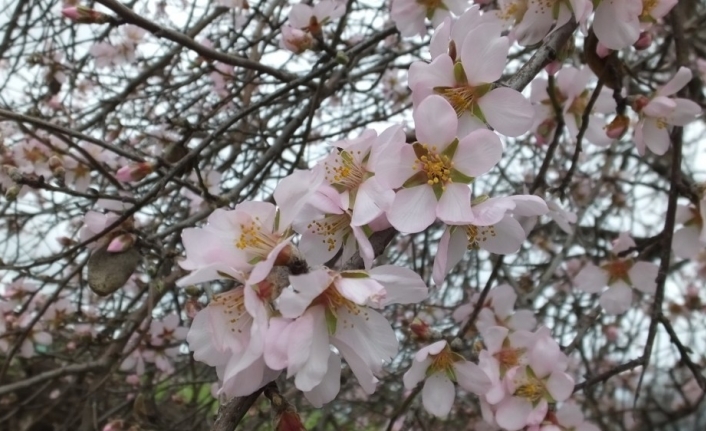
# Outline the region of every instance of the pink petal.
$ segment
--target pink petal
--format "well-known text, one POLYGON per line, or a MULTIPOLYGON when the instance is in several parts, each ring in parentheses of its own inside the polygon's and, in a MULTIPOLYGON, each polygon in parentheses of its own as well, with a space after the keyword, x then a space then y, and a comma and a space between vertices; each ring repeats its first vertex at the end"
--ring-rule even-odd
POLYGON ((314 11, 312 7, 301 3, 293 5, 289 13, 289 24, 295 28, 302 29, 310 25, 310 18, 314 15, 314 11))
MULTIPOLYGON (((594 16, 594 22, 593 27, 596 35, 601 43, 610 49, 617 50, 630 46, 638 40, 640 32, 639 14, 639 10, 634 14, 629 10, 631 5, 621 5, 619 0, 601 2, 596 9, 594 16)), ((640 3, 640 0, 625 0, 625 3, 640 3)))
POLYGON ((579 272, 574 281, 577 288, 589 293, 598 293, 607 285, 609 278, 608 273, 602 269, 591 263, 587 263, 585 267, 579 272))
POLYGON ((467 249, 468 242, 465 234, 462 228, 451 227, 447 227, 442 236, 438 245, 437 251, 434 262, 433 271, 433 277, 434 282, 437 286, 441 286, 447 274, 463 257, 467 249))
POLYGON ((647 294, 654 294, 656 289, 656 279, 658 274, 659 268, 658 266, 650 262, 638 261, 629 269, 629 277, 633 287, 647 294))
POLYGON ((436 209, 436 215, 439 219, 448 224, 462 224, 467 223, 474 218, 471 208, 471 190, 469 186, 465 184, 452 183, 447 185, 438 202, 436 209))
POLYGON ((627 311, 631 307, 633 296, 632 291, 628 286, 621 282, 618 282, 610 287, 610 288, 601 295, 599 302, 607 314, 621 314, 627 311))
POLYGON ((660 126, 655 119, 650 118, 646 118, 643 124, 643 128, 642 132, 644 141, 647 147, 654 153, 658 155, 662 155, 666 153, 671 143, 669 133, 666 127, 660 126))
POLYGON ((332 279, 327 270, 315 270, 305 274, 289 276, 292 289, 285 289, 280 296, 278 302, 278 308, 283 317, 294 318, 301 316, 314 299, 330 286, 332 279))
POLYGON ((491 387, 491 380, 479 366, 469 361, 458 361, 453 364, 457 379, 457 383, 464 389, 477 395, 484 395, 491 387))
POLYGON ((442 97, 435 94, 424 99, 419 105, 413 114, 416 128, 417 140, 423 144, 427 144, 431 146, 437 146, 440 151, 451 143, 456 137, 456 131, 458 124, 457 116, 453 107, 442 97))
POLYGON ((421 232, 432 224, 436 218, 436 212, 437 200, 431 186, 423 185, 398 191, 393 202, 392 208, 387 214, 389 222, 399 231, 407 233, 412 233, 421 232))
POLYGON ((310 391, 304 393, 304 395, 309 402, 316 408, 320 408, 325 404, 333 400, 338 394, 340 390, 341 376, 341 361, 339 356, 332 352, 330 352, 327 368, 327 371, 320 383, 310 391))
POLYGON ((695 119, 702 111, 700 106, 694 102, 687 99, 678 98, 674 99, 676 106, 673 112, 667 116, 667 122, 672 125, 682 126, 686 125, 695 119))
POLYGON ((503 197, 497 197, 495 198, 491 198, 479 204, 472 207, 473 217, 472 224, 476 226, 488 226, 493 225, 501 221, 507 212, 515 209, 515 202, 511 199, 503 197))
POLYGON ((459 171, 468 176, 475 177, 479 176, 488 172, 498 163, 502 156, 503 148, 502 144, 498 136, 490 130, 484 129, 477 130, 460 140, 456 153, 453 159, 454 167, 459 171))
POLYGON ((689 83, 693 77, 692 71, 689 68, 682 66, 677 72, 671 80, 667 82, 664 86, 657 90, 657 94, 660 96, 669 96, 675 94, 689 83))
POLYGON ((527 399, 511 396, 502 401, 499 405, 495 417, 495 419, 499 426, 509 431, 518 431, 526 425, 526 421, 532 410, 532 406, 527 399))
POLYGON ((428 289, 425 283, 419 275, 411 269, 393 265, 380 265, 368 271, 371 277, 385 286, 386 295, 382 305, 384 306, 392 304, 408 304, 420 302, 428 297, 428 289))
POLYGON ((692 225, 681 228, 674 233, 672 244, 672 248, 675 255, 681 258, 688 259, 696 257, 706 246, 699 241, 699 229, 697 225, 692 225))
POLYGON ((419 85, 427 88, 442 87, 451 87, 457 84, 454 74, 454 67, 452 59, 446 54, 441 54, 430 63, 419 61, 412 64, 409 69, 408 82, 408 86, 414 91, 419 85))
POLYGON ((443 372, 438 372, 427 378, 422 393, 422 401, 425 408, 430 414, 440 417, 446 417, 451 409, 455 396, 455 389, 453 384, 443 372))
POLYGON ((547 382, 547 389, 556 402, 561 402, 569 398, 573 391, 574 387, 574 380, 567 374, 563 372, 553 372, 547 382))
POLYGON ((509 40, 505 37, 498 37, 498 34, 486 31, 485 26, 480 26, 467 33, 462 44, 460 57, 469 84, 473 86, 494 82, 500 78, 504 69, 509 49, 509 40))
POLYGON ((526 234, 524 230, 517 220, 510 216, 506 216, 498 223, 484 231, 480 244, 481 248, 492 253, 499 254, 509 254, 517 252, 526 238, 526 234))
POLYGON ((432 358, 426 358, 422 361, 413 361, 411 366, 407 372, 403 376, 403 382, 406 389, 413 389, 420 382, 425 379, 427 370, 429 366, 432 362, 432 358))
POLYGON ((664 117, 672 113, 676 107, 676 103, 673 99, 666 97, 662 96, 658 96, 653 99, 643 108, 642 112, 646 115, 650 117, 656 117, 654 118, 664 117))

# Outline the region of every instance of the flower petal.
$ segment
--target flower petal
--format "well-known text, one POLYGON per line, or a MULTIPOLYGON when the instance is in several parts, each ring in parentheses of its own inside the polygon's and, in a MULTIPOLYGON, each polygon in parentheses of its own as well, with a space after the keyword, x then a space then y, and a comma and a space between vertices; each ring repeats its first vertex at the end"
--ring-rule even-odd
POLYGON ((415 187, 401 190, 397 192, 391 208, 387 215, 389 221, 397 230, 407 233, 412 233, 421 232, 432 224, 436 218, 436 210, 437 202, 436 197, 431 187, 425 185, 415 187))
POLYGON ((517 137, 527 132, 532 125, 534 114, 534 109, 531 103, 519 92, 513 89, 504 87, 500 87, 490 91, 478 100, 478 104, 488 124, 501 134, 511 137, 517 137))

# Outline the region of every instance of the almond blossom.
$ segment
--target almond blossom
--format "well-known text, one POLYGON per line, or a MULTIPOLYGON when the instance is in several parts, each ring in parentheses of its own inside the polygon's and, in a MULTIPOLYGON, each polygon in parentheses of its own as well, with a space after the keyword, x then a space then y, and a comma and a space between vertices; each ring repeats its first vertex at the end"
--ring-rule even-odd
POLYGON ((462 14, 467 7, 467 0, 426 0, 422 1, 412 0, 393 0, 391 8, 391 17, 400 33, 404 37, 410 37, 418 35, 423 35, 426 31, 425 18, 430 19, 433 27, 437 27, 452 13, 456 15, 462 14))
POLYGON ((528 235, 512 214, 523 217, 539 216, 548 212, 547 205, 540 197, 529 195, 516 195, 518 196, 489 198, 481 196, 480 203, 471 206, 472 222, 447 227, 440 240, 434 263, 433 276, 435 284, 440 285, 448 272, 463 258, 466 250, 474 250, 481 249, 498 254, 509 254, 517 252, 528 235))
MULTIPOLYGON (((491 403, 486 396, 480 401, 485 419, 509 431, 516 431, 525 427, 540 424, 547 414, 549 403, 566 401, 573 391, 574 381, 565 371, 568 364, 568 358, 561 351, 558 345, 551 337, 548 328, 541 328, 532 335, 533 339, 528 348, 519 347, 519 352, 524 351, 525 360, 516 360, 513 350, 497 355, 502 359, 518 365, 508 369, 502 377, 506 394, 497 404, 491 403)), ((520 345, 527 345, 528 337, 520 345)), ((501 362, 496 360, 496 364, 500 366, 501 362)))
MULTIPOLYGON (((588 83, 596 77, 587 66, 580 69, 569 66, 563 68, 557 72, 555 81, 554 96, 556 101, 561 108, 561 113, 569 135, 575 140, 582 125, 582 117, 591 97, 592 91, 587 89, 588 83)), ((537 78, 532 83, 531 101, 534 103, 535 113, 533 129, 538 143, 543 144, 553 141, 556 131, 556 114, 548 90, 548 81, 543 78, 537 78)), ((610 89, 603 87, 593 107, 585 133, 585 139, 596 145, 603 146, 609 145, 613 140, 606 135, 606 123, 603 117, 595 114, 607 114, 615 111, 616 105, 610 89)))
MULTIPOLYGON (((491 289, 484 302, 476 320, 475 325, 479 331, 483 331, 487 328, 492 327, 503 327, 515 331, 525 330, 528 331, 533 330, 536 325, 536 320, 531 310, 513 310, 517 299, 517 295, 512 287, 507 284, 501 284, 491 289)), ((453 313, 453 318, 463 326, 464 326, 476 306, 480 293, 475 293, 468 304, 460 305, 453 313)))
POLYGON ((493 88, 492 83, 501 78, 505 65, 510 44, 508 38, 500 36, 499 27, 492 25, 481 25, 468 32, 460 49, 460 64, 447 54, 441 54, 430 63, 416 62, 409 67, 409 86, 412 90, 413 101, 418 110, 424 100, 434 94, 440 95, 453 109, 458 118, 458 136, 462 137, 475 130, 485 128, 485 122, 503 135, 514 137, 521 135, 529 130, 534 113, 530 102, 518 91, 505 87, 493 88))
POLYGON ((532 45, 538 43, 549 33, 552 26, 559 28, 568 22, 573 16, 577 22, 584 23, 592 11, 592 3, 587 0, 500 0, 498 3, 501 9, 495 13, 500 20, 505 22, 506 28, 515 23, 512 33, 520 45, 532 45))
POLYGON ((334 346, 349 365, 366 393, 374 393, 377 380, 375 376, 382 371, 382 363, 392 358, 397 353, 397 340, 388 320, 368 306, 380 307, 393 303, 415 303, 427 297, 427 289, 420 277, 409 270, 390 266, 381 266, 368 271, 344 271, 339 273, 325 269, 318 269, 302 275, 290 276, 291 287, 283 291, 277 301, 277 307, 283 318, 272 318, 265 349, 265 360, 268 366, 274 369, 287 369, 288 376, 295 376, 295 385, 318 404, 330 401, 332 381, 340 370, 330 369, 329 364, 341 363, 331 358, 330 344, 334 346))
POLYGON ((334 142, 335 150, 318 165, 324 170, 325 181, 339 192, 348 194, 347 199, 349 203, 345 210, 351 209, 351 225, 356 226, 362 226, 371 222, 383 214, 388 208, 394 198, 394 193, 381 185, 375 176, 375 168, 381 158, 385 156, 385 150, 405 143, 405 136, 401 126, 392 126, 378 135, 374 130, 366 129, 358 138, 334 142))
POLYGON ((253 283, 260 281, 265 278, 279 257, 284 263, 288 260, 287 252, 280 257, 280 253, 290 246, 289 226, 280 226, 276 207, 272 204, 264 202, 243 202, 230 211, 218 209, 209 216, 207 225, 202 228, 185 229, 182 234, 182 240, 187 255, 186 259, 180 262, 181 267, 193 272, 179 281, 180 285, 192 284, 226 277, 241 278, 243 273, 249 272, 253 283))
POLYGON ((645 146, 657 155, 664 155, 670 146, 669 126, 683 126, 694 120, 701 112, 700 106, 691 100, 680 98, 670 97, 687 85, 692 78, 692 71, 685 67, 681 67, 673 78, 658 90, 652 98, 640 97, 635 103, 635 109, 640 115, 640 120, 635 127, 634 132, 635 143, 640 155, 645 155, 645 146))
POLYGON ((293 28, 304 30, 316 35, 321 33, 321 28, 333 20, 342 16, 345 12, 345 4, 334 0, 322 0, 315 4, 313 7, 303 3, 294 4, 289 13, 289 23, 293 28))
POLYGON ((454 382, 462 388, 477 395, 483 395, 489 390, 491 382, 489 378, 479 366, 465 359, 460 355, 452 351, 445 340, 441 340, 423 348, 416 353, 411 367, 402 378, 406 389, 413 389, 420 381, 425 380, 424 386, 422 390, 422 401, 425 408, 428 412, 436 416, 445 417, 451 410, 455 397, 454 382))
POLYGON ((656 280, 659 267, 651 262, 636 261, 632 258, 621 258, 616 255, 635 246, 634 242, 626 233, 622 233, 614 245, 612 252, 614 256, 599 266, 589 262, 577 275, 575 281, 577 288, 589 293, 601 293, 599 302, 607 314, 622 314, 630 308, 632 301, 632 292, 631 287, 648 294, 654 294, 656 287, 656 280), (608 285, 608 290, 602 290, 608 285))
POLYGON ((301 234, 299 249, 307 258, 307 262, 312 265, 320 265, 330 260, 342 249, 341 259, 344 263, 358 250, 367 268, 371 268, 374 252, 366 234, 362 228, 351 224, 352 214, 348 211, 350 194, 346 192, 340 195, 333 187, 324 185, 312 197, 308 205, 299 213, 298 220, 293 225, 295 230, 301 234))
POLYGON ((190 348, 194 353, 194 358, 216 368, 221 385, 220 392, 230 397, 248 395, 277 377, 280 373, 267 367, 263 358, 265 334, 267 330, 269 314, 266 304, 252 286, 245 285, 215 296, 209 305, 198 313, 193 321, 186 338, 190 348))
POLYGON ((459 224, 472 220, 470 183, 478 176, 487 173, 501 159, 502 145, 497 135, 486 129, 477 130, 460 139, 456 138, 457 118, 453 109, 441 96, 433 95, 423 101, 414 114, 418 142, 411 145, 401 144, 390 148, 387 157, 380 161, 376 171, 381 183, 392 189, 398 189, 387 215, 389 222, 400 231, 411 233, 423 231, 438 218, 449 224, 459 224))

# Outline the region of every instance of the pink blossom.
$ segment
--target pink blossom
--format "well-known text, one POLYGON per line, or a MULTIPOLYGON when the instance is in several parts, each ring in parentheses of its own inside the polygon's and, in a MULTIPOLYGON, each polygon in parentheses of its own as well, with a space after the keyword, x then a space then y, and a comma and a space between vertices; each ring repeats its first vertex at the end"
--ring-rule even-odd
POLYGON ((282 34, 282 38, 280 40, 280 47, 288 50, 296 54, 300 54, 314 46, 315 41, 310 33, 297 28, 295 28, 289 25, 284 25, 281 30, 282 34))
POLYGON ((268 327, 268 313, 252 286, 246 285, 215 296, 209 305, 197 314, 186 337, 189 347, 194 353, 194 358, 216 368, 219 378, 222 383, 220 392, 230 397, 248 395, 275 378, 279 373, 268 368, 263 358, 265 334, 268 327))
POLYGON ((481 25, 470 31, 460 49, 460 63, 455 63, 448 54, 441 54, 430 63, 420 62, 413 63, 409 71, 409 85, 412 90, 413 101, 418 110, 423 100, 434 94, 438 94, 452 107, 458 118, 458 136, 462 137, 473 131, 484 127, 485 122, 501 134, 513 137, 521 135, 530 129, 534 113, 531 104, 521 93, 506 87, 493 88, 492 83, 501 78, 509 47, 508 38, 499 36, 499 28, 491 25, 481 25), (478 61, 481 57, 485 61, 478 61))
POLYGON ((502 0, 498 2, 502 10, 495 13, 508 26, 514 22, 515 26, 513 30, 514 35, 520 45, 532 45, 538 43, 549 33, 552 26, 559 28, 565 24, 574 16, 575 20, 583 25, 593 10, 591 2, 587 0, 502 0))
MULTIPOLYGON (((582 117, 593 91, 587 89, 589 83, 596 78, 588 67, 579 69, 569 66, 563 68, 557 72, 555 81, 554 94, 555 99, 560 107, 566 128, 571 138, 575 140, 581 127, 582 117)), ((543 78, 536 78, 531 85, 531 100, 534 104, 535 114, 532 128, 541 143, 552 142, 556 129, 556 115, 548 90, 548 81, 543 78)), ((608 146, 613 141, 605 133, 606 122, 603 117, 595 114, 607 114, 615 111, 615 104, 611 90, 604 88, 599 95, 591 113, 584 138, 595 145, 608 146)))
POLYGON ((652 99, 640 101, 638 105, 640 116, 640 120, 634 130, 634 138, 639 154, 644 155, 646 147, 656 154, 661 155, 665 154, 670 145, 669 126, 683 126, 694 120, 696 116, 701 115, 701 109, 697 103, 687 99, 670 97, 687 85, 692 78, 692 71, 685 67, 681 67, 674 77, 656 92, 652 99))
POLYGON ((382 306, 392 303, 413 303, 423 300, 427 294, 427 289, 420 277, 410 270, 389 266, 382 266, 369 271, 346 271, 339 273, 323 269, 296 276, 290 276, 291 288, 285 289, 279 297, 277 306, 283 318, 272 318, 265 348, 265 360, 272 369, 288 369, 288 376, 295 376, 295 384, 310 400, 318 405, 328 402, 338 393, 332 382, 340 371, 340 360, 334 359, 329 346, 333 345, 349 365, 366 393, 373 393, 377 380, 375 376, 382 371, 382 362, 391 359, 397 352, 397 341, 390 325, 382 315, 371 309, 367 305, 382 306), (329 364, 338 364, 333 370, 329 364))
MULTIPOLYGON (((575 280, 577 288, 589 293, 601 293, 599 302, 607 314, 621 314, 628 310, 632 302, 632 292, 631 287, 648 294, 654 293, 656 286, 656 281, 658 270, 658 266, 650 262, 639 261, 629 258, 621 258, 616 256, 599 266, 589 263, 580 271, 575 280), (603 291, 605 286, 609 286, 607 290, 603 291)), ((629 237, 623 236, 613 249, 615 254, 634 246, 634 242, 629 237)))
POLYGON ((402 188, 397 191, 387 216, 391 224, 400 231, 413 233, 422 231, 432 224, 437 217, 446 223, 457 224, 472 220, 470 182, 476 177, 489 171, 499 161, 502 154, 502 145, 497 135, 485 129, 475 131, 460 140, 456 139, 457 118, 453 109, 442 97, 434 95, 422 102, 414 114, 419 142, 412 145, 403 144, 391 147, 375 169, 382 184, 392 189, 402 188))
POLYGON ((115 178, 119 181, 126 183, 135 181, 139 181, 148 175, 154 170, 154 166, 150 163, 132 163, 121 168, 115 173, 115 178))
POLYGON ((279 217, 277 209, 273 204, 262 202, 243 202, 230 211, 218 209, 209 216, 208 225, 202 228, 185 229, 182 234, 182 241, 188 257, 179 263, 183 268, 194 272, 178 281, 179 285, 193 284, 220 278, 230 277, 240 280, 246 279, 253 284, 260 282, 267 276, 278 259, 284 264, 289 261, 291 248, 288 224, 282 224, 284 217, 279 217))
POLYGON ((472 218, 470 223, 452 226, 448 226, 441 237, 434 263, 433 275, 435 284, 440 285, 448 272, 463 258, 467 249, 481 249, 498 254, 509 254, 517 252, 526 238, 526 233, 520 224, 511 214, 515 213, 519 216, 525 217, 542 215, 547 213, 548 209, 544 201, 540 197, 529 195, 516 195, 518 196, 491 198, 471 207, 472 218))
POLYGON ((392 126, 378 135, 374 130, 366 129, 358 138, 334 142, 331 146, 335 148, 331 154, 317 165, 324 170, 325 181, 338 191, 349 196, 345 198, 349 203, 345 210, 351 209, 351 225, 356 226, 362 226, 370 223, 382 215, 384 211, 388 209, 394 198, 394 193, 382 186, 375 176, 375 168, 380 160, 386 156, 386 149, 397 147, 405 143, 405 136, 401 126, 392 126))
POLYGON ((489 390, 491 382, 485 372, 477 365, 464 359, 459 355, 451 350, 446 341, 442 340, 423 348, 416 353, 411 367, 403 376, 405 388, 410 389, 414 388, 420 381, 425 380, 424 386, 422 390, 422 401, 425 408, 428 412, 436 416, 445 417, 451 410, 455 397, 454 383, 458 383, 463 389, 478 395, 483 395, 489 390))
MULTIPOLYGON (((505 327, 511 330, 516 331, 524 330, 528 331, 533 330, 536 325, 536 320, 531 310, 514 310, 514 306, 517 299, 517 295, 512 287, 507 284, 502 284, 491 289, 482 306, 475 323, 476 328, 481 331, 493 326, 498 326, 505 327)), ((466 322, 476 305, 480 294, 476 292, 473 296, 470 302, 459 307, 453 312, 453 318, 464 326, 466 322)))
POLYGON ((320 34, 323 26, 342 16, 345 12, 345 4, 339 2, 334 0, 322 0, 317 3, 313 7, 303 3, 294 4, 289 13, 289 23, 293 28, 304 30, 315 35, 320 34))
POLYGON ((409 37, 417 35, 423 35, 426 31, 425 18, 430 18, 433 27, 437 27, 452 13, 456 15, 462 14, 467 6, 467 1, 463 0, 441 0, 420 2, 415 0, 393 0, 391 8, 391 17, 400 33, 404 37, 409 37))

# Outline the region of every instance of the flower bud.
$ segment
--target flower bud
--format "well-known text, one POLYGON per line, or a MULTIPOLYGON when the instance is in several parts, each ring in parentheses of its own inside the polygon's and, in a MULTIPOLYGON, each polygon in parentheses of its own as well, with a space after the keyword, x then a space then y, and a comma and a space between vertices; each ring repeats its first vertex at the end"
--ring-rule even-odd
POLYGON ((596 53, 600 58, 604 58, 611 54, 612 50, 608 48, 599 42, 596 49, 596 53))
POLYGON ((120 253, 128 249, 134 245, 135 241, 135 236, 132 234, 123 234, 114 238, 109 244, 106 251, 113 253, 120 253))
POLYGON ((614 139, 618 139, 624 135, 628 128, 630 123, 629 117, 625 115, 617 115, 611 123, 606 126, 606 134, 609 138, 614 139))
POLYGON ((280 43, 281 47, 286 49, 296 54, 300 54, 314 46, 314 38, 308 33, 302 30, 286 25, 282 27, 282 38, 280 43))
POLYGON ((3 170, 6 174, 8 176, 15 182, 22 182, 24 179, 22 174, 19 170, 19 169, 11 165, 3 165, 3 170))
POLYGON ((306 429, 303 425, 300 417, 298 413, 292 409, 285 409, 282 413, 278 415, 276 419, 276 423, 275 427, 276 431, 306 431, 306 429))
POLYGON ((429 324, 418 317, 415 317, 410 325, 410 329, 414 335, 416 337, 421 340, 426 340, 430 338, 431 332, 429 324))
POLYGON ((64 8, 61 12, 63 16, 77 23, 99 24, 106 23, 111 21, 111 17, 105 14, 83 6, 72 7, 64 8))
POLYGON ((5 198, 9 201, 11 202, 16 200, 19 194, 21 189, 19 185, 15 185, 8 188, 5 193, 5 198))
POLYGON ((154 167, 151 163, 143 162, 141 163, 134 163, 121 167, 116 173, 116 179, 122 182, 133 182, 138 181, 144 178, 149 174, 153 172, 154 167))
POLYGON ((633 47, 637 50, 644 50, 650 47, 653 39, 651 33, 649 32, 642 32, 639 37, 637 41, 633 44, 633 47))
POLYGON ((640 113, 644 107, 648 104, 649 104, 650 100, 647 96, 639 95, 634 98, 632 102, 632 107, 635 112, 640 113))

